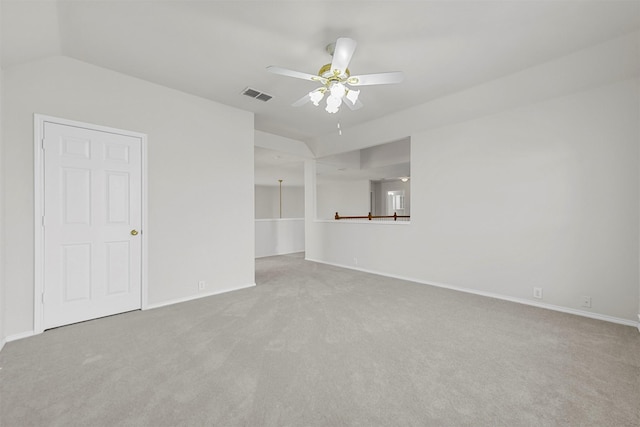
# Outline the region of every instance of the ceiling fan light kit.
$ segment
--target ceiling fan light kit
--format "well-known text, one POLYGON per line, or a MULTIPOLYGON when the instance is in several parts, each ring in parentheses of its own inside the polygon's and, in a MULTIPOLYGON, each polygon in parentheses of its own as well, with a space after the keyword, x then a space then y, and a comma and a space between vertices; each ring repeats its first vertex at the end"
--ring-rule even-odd
POLYGON ((355 76, 351 76, 348 66, 357 44, 353 39, 341 37, 335 42, 327 46, 327 52, 333 56, 332 62, 321 67, 317 75, 308 74, 275 66, 270 66, 266 69, 273 73, 320 83, 324 85, 307 94, 291 105, 295 107, 301 106, 310 101, 317 107, 328 92, 325 110, 331 114, 336 114, 343 103, 353 110, 361 109, 363 105, 358 99, 360 91, 351 88, 350 86, 358 86, 400 83, 404 77, 402 72, 392 72, 355 76))

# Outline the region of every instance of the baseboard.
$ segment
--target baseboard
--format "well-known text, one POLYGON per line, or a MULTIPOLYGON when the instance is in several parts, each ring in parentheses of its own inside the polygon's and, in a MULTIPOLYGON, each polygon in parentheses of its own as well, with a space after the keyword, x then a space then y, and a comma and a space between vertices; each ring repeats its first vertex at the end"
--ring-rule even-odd
POLYGON ((28 331, 17 334, 10 335, 5 338, 6 343, 29 337, 36 335, 34 331, 28 331))
POLYGON ((144 310, 154 309, 180 303, 194 300, 220 294, 248 288, 256 286, 255 282, 250 284, 241 286, 238 287, 199 293, 197 294, 182 298, 175 299, 154 304, 149 304, 145 307, 143 307, 143 311, 144 310))
POLYGON ((304 246, 303 248, 296 250, 286 252, 278 253, 263 255, 255 256, 255 259, 263 258, 268 257, 276 256, 293 254, 300 253, 305 251, 304 246))
POLYGON ((640 313, 638 322, 631 320, 576 309, 514 297, 488 292, 481 291, 442 283, 401 276, 357 267, 322 261, 310 258, 305 258, 305 260, 363 272, 427 285, 483 296, 507 301, 551 310, 614 323, 635 327, 640 331, 640 313))
MULTIPOLYGON (((224 293, 256 286, 256 283, 250 284, 234 288, 212 291, 213 292, 202 293, 192 296, 164 302, 157 304, 148 305, 142 309, 144 310, 157 308, 201 298, 224 293)), ((10 335, 0 342, 0 352, 6 343, 37 335, 34 331, 28 331, 22 333, 10 335)))

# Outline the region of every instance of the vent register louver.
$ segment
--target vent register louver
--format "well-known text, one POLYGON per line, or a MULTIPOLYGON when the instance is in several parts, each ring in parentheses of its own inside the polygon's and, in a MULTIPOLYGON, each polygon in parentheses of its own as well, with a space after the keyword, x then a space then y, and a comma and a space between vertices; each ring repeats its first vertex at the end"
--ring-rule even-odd
POLYGON ((272 96, 254 89, 247 87, 242 92, 242 94, 261 101, 266 102, 273 98, 272 97, 272 96))

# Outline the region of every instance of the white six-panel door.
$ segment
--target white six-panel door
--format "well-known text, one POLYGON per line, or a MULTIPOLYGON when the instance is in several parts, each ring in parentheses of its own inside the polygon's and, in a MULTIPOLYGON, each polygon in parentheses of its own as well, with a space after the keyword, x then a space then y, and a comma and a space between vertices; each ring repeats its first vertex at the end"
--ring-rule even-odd
POLYGON ((141 183, 142 147, 140 138, 56 123, 44 122, 44 151, 43 286, 43 329, 64 325, 141 308, 141 242, 142 204, 141 183))

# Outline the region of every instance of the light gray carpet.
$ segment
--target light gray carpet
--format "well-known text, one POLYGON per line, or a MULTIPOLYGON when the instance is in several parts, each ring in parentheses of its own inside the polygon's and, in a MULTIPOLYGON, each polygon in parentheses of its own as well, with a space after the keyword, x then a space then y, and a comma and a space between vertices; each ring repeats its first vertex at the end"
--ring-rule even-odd
POLYGON ((640 334, 634 328, 304 261, 300 255, 256 259, 257 287, 144 312, 134 312, 48 331, 41 335, 7 344, 0 354, 0 426, 172 426, 177 425, 258 426, 640 426, 640 334))

